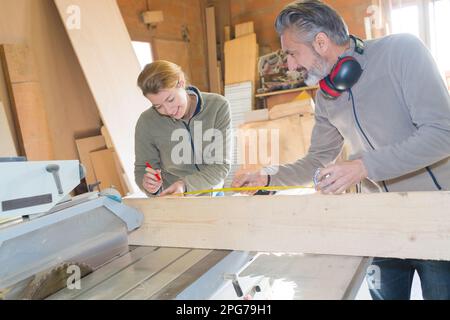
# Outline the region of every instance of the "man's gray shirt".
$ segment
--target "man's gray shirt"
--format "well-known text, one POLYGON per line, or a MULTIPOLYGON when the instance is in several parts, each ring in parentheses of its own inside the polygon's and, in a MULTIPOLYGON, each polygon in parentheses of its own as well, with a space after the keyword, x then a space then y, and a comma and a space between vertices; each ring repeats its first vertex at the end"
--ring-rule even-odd
POLYGON ((382 183, 384 181, 389 191, 417 191, 450 190, 450 98, 448 90, 429 51, 420 40, 411 35, 401 34, 365 42, 365 50, 363 55, 354 52, 354 43, 344 55, 350 55, 356 58, 364 70, 361 77, 351 90, 353 95, 356 114, 353 110, 352 100, 349 92, 344 92, 337 100, 329 100, 319 91, 316 97, 315 124, 312 135, 311 146, 306 156, 295 163, 278 167, 278 172, 271 176, 271 185, 293 185, 310 183, 315 170, 325 166, 334 161, 341 151, 345 142, 350 152, 350 159, 362 159, 368 171, 368 178, 373 183, 364 183, 365 191, 372 191, 384 190, 382 183), (358 120, 363 132, 357 127, 358 120))

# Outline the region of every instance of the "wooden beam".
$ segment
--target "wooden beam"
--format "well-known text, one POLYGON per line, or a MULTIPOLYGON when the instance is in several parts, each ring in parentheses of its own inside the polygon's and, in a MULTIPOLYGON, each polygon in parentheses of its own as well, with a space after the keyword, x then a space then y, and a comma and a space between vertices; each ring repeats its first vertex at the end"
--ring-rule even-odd
POLYGON ((225 42, 225 85, 241 83, 242 82, 251 81, 254 85, 256 81, 256 68, 258 57, 258 47, 256 39, 256 34, 253 33, 230 41, 225 42))
POLYGON ((130 235, 130 243, 138 245, 255 251, 306 253, 359 256, 406 258, 441 260, 450 260, 450 192, 414 192, 408 193, 352 194, 336 196, 313 195, 293 196, 240 197, 125 199, 125 203, 141 211, 145 216, 145 220, 141 228, 130 235))
POLYGON ((127 176, 132 185, 132 192, 138 192, 139 188, 134 184, 134 136, 135 126, 141 113, 146 110, 149 104, 137 87, 136 82, 141 69, 131 43, 130 37, 116 1, 106 0, 54 0, 56 6, 92 93, 104 124, 111 136, 112 142, 127 176), (79 27, 75 22, 79 20, 79 27))
POLYGON ((235 37, 237 38, 248 35, 249 34, 254 33, 254 22, 252 21, 248 21, 250 22, 247 22, 235 25, 235 37))
POLYGON ((208 57, 208 64, 209 76, 210 92, 221 94, 220 84, 217 66, 217 47, 216 30, 215 9, 214 7, 206 8, 206 21, 207 35, 208 57))

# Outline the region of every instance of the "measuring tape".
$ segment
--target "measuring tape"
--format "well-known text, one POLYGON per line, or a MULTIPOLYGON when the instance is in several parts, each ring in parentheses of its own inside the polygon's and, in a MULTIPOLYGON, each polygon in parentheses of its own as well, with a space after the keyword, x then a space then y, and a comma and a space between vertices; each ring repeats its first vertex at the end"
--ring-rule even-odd
POLYGON ((302 189, 316 189, 312 187, 300 186, 275 186, 261 187, 255 186, 257 187, 250 187, 228 188, 212 189, 204 190, 190 191, 188 192, 175 194, 173 195, 177 196, 196 195, 209 193, 224 192, 240 192, 257 191, 261 190, 268 191, 279 191, 283 190, 302 189))

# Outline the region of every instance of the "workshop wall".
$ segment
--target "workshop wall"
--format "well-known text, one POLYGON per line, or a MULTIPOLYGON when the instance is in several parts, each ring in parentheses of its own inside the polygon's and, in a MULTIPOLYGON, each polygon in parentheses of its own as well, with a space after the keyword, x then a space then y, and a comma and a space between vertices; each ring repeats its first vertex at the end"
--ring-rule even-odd
MULTIPOLYGON (((249 21, 254 21, 254 27, 260 47, 270 47, 266 50, 274 51, 280 48, 279 38, 274 29, 274 22, 278 13, 282 10, 284 6, 292 2, 292 0, 231 0, 231 19, 233 25, 249 21)), ((325 2, 337 10, 343 17, 347 24, 351 33, 365 39, 364 24, 364 18, 367 8, 372 4, 372 0, 325 0, 325 2)))
MULTIPOLYGON (((78 159, 75 142, 75 138, 81 138, 100 133, 101 122, 95 102, 88 87, 80 66, 64 29, 61 19, 52 0, 0 0, 0 43, 5 44, 19 43, 28 45, 34 55, 36 62, 38 77, 41 84, 43 100, 47 114, 54 154, 55 158, 61 160, 78 159)), ((0 67, 0 99, 4 104, 10 125, 14 129, 10 106, 10 101, 3 72, 0 67)))
POLYGON ((204 24, 204 7, 201 0, 188 0, 178 1, 156 0, 117 0, 118 4, 132 40, 153 43, 155 38, 166 40, 176 40, 181 41, 185 39, 183 35, 183 28, 189 32, 186 35, 189 40, 187 43, 187 48, 191 73, 191 83, 196 86, 201 90, 208 90, 208 75, 206 45, 205 39, 206 35, 204 24), (144 24, 141 18, 142 11, 159 11, 163 11, 164 21, 158 24, 156 28, 151 30, 144 24))

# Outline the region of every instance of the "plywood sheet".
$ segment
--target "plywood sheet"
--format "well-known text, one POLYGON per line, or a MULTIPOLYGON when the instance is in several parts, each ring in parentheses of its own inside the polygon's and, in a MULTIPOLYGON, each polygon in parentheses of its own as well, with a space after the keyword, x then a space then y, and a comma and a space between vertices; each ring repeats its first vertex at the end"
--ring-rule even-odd
MULTIPOLYGON (((16 1, 1 1, 0 18, 0 43, 13 44, 27 44, 32 51, 36 61, 36 75, 39 79, 46 108, 55 159, 62 160, 78 159, 77 150, 73 139, 97 134, 101 124, 97 108, 63 25, 53 1, 18 0, 16 1)), ((11 121, 13 119, 11 103, 2 70, 0 70, 0 98, 5 106, 10 125, 15 128, 14 138, 17 147, 19 147, 16 136, 20 133, 11 121)), ((29 67, 21 70, 30 71, 29 67)))
POLYGON ((248 35, 249 34, 254 33, 254 22, 252 21, 248 22, 247 22, 235 25, 235 37, 237 38, 248 35))
MULTIPOLYGON (((129 181, 134 181, 134 133, 136 124, 140 114, 148 107, 148 102, 137 87, 136 82, 141 69, 133 49, 129 35, 116 1, 106 0, 54 0, 59 13, 68 34, 93 96, 97 104, 103 122, 111 136, 112 142, 129 181), (69 8, 74 6, 78 7, 81 14, 81 27, 77 29, 68 22, 71 16, 69 8)), ((139 188, 132 182, 132 192, 138 192, 139 188)))
POLYGON ((97 136, 81 139, 76 140, 76 143, 81 163, 85 166, 86 172, 86 180, 87 184, 94 184, 97 180, 95 173, 94 168, 92 164, 90 153, 93 152, 105 149, 107 148, 104 137, 102 136, 97 136))
POLYGON ((0 101, 0 157, 12 157, 17 156, 17 153, 12 134, 6 114, 2 101, 0 101))
POLYGON ((248 81, 255 83, 256 77, 256 67, 258 56, 258 46, 256 40, 256 34, 254 33, 229 41, 225 41, 225 85, 233 84, 248 81))
POLYGON ((206 9, 206 22, 207 36, 208 58, 209 81, 210 85, 210 92, 221 94, 219 71, 217 64, 217 47, 216 30, 215 7, 210 7, 206 9))
POLYGON ((121 180, 115 162, 115 152, 111 149, 107 149, 89 153, 93 168, 94 168, 95 176, 100 183, 100 190, 104 190, 111 187, 117 189, 122 196, 126 196, 126 193, 122 186, 121 180))
POLYGON ((12 105, 12 111, 19 136, 18 141, 20 145, 21 151, 31 161, 50 160, 54 160, 53 145, 51 140, 46 108, 44 104, 41 87, 36 75, 34 57, 30 49, 25 45, 13 44, 15 45, 2 45, 0 49, 0 53, 8 89, 12 105))
POLYGON ((174 63, 180 66, 189 79, 192 79, 191 67, 188 43, 180 40, 172 40, 168 39, 154 38, 152 44, 153 42, 154 50, 155 54, 158 60, 166 60, 174 63))

